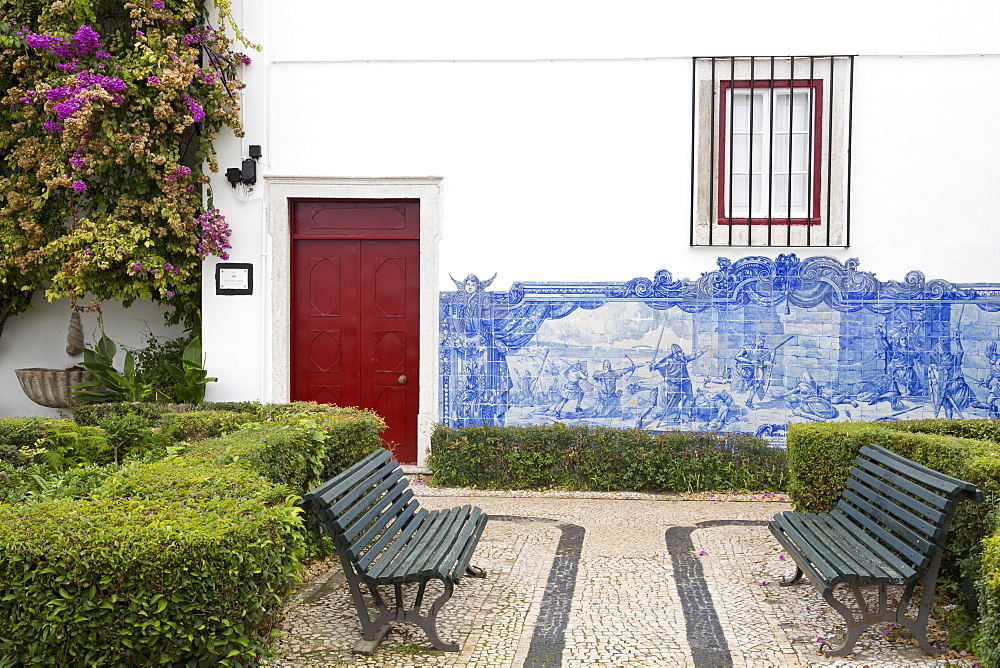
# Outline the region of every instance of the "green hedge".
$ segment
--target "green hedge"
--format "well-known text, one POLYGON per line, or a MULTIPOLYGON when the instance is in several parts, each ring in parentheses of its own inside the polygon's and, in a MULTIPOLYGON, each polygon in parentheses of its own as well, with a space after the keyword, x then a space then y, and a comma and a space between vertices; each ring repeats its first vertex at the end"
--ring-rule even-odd
POLYGON ((4 546, 0 566, 0 665, 101 666, 136 665, 254 665, 265 653, 280 613, 280 603, 288 596, 299 572, 303 545, 296 509, 284 505, 268 507, 257 499, 214 499, 175 501, 107 498, 86 500, 0 506, 0 543, 4 546))
POLYGON ((63 471, 55 471, 49 466, 41 464, 14 465, 0 461, 0 504, 8 504, 61 499, 77 499, 86 498, 110 476, 118 469, 118 465, 102 466, 95 465, 73 468, 63 471))
POLYGON ((40 464, 0 461, 0 505, 0 578, 0 667, 20 665, 254 665, 267 653, 272 631, 306 554, 319 557, 331 548, 315 526, 306 526, 292 502, 303 492, 379 448, 383 421, 370 412, 306 404, 272 406, 244 403, 196 411, 177 406, 121 404, 87 412, 88 427, 65 420, 11 420, 7 425, 8 442, 14 450, 61 431, 100 432, 103 424, 120 438, 146 444, 154 434, 169 457, 155 461, 135 461, 127 465, 77 468, 57 473, 40 464), (215 438, 190 441, 213 433, 215 438))
POLYGON ((246 424, 261 421, 263 416, 250 412, 240 412, 213 409, 179 413, 168 413, 161 416, 157 427, 164 436, 173 441, 197 440, 206 438, 215 437, 234 431, 246 424))
POLYGON ((443 486, 461 486, 494 489, 554 487, 563 489, 681 491, 740 490, 782 490, 785 483, 786 459, 784 451, 771 447, 763 440, 744 434, 725 434, 710 432, 672 432, 654 433, 643 430, 568 425, 557 423, 550 426, 505 427, 480 426, 455 429, 439 426, 432 435, 430 465, 434 472, 434 483, 443 486))
POLYGON ((127 466, 109 476, 91 493, 96 497, 110 497, 180 501, 219 498, 256 500, 268 506, 280 505, 296 493, 288 486, 264 481, 256 471, 238 464, 223 464, 213 460, 186 458, 178 458, 148 463, 138 463, 127 466))
POLYGON ((373 414, 361 410, 341 415, 318 415, 294 419, 288 422, 250 423, 226 435, 193 443, 184 451, 186 455, 198 458, 245 462, 265 479, 275 483, 288 484, 297 494, 302 494, 362 458, 381 445, 378 434, 384 429, 384 422, 373 414))
POLYGON ((49 429, 46 425, 53 418, 22 418, 2 417, 0 421, 0 461, 16 465, 25 465, 30 463, 31 457, 22 454, 18 451, 23 447, 32 447, 36 441, 48 435, 49 429))
POLYGON ((788 490, 797 510, 808 512, 828 511, 840 496, 852 461, 861 447, 869 443, 876 443, 926 466, 977 485, 985 494, 985 503, 961 503, 950 529, 941 574, 942 588, 962 597, 968 608, 975 609, 978 597, 980 639, 977 644, 977 652, 987 665, 1000 666, 1000 631, 985 632, 1000 626, 1000 588, 991 588, 990 583, 1000 578, 1000 563, 982 559, 983 547, 999 540, 991 520, 1000 505, 1000 442, 991 439, 1000 437, 1000 422, 994 419, 972 420, 939 420, 927 420, 845 423, 804 423, 790 425, 788 437, 790 484, 788 490))
POLYGON ((1000 523, 996 523, 992 535, 983 540, 982 566, 981 577, 978 583, 979 599, 979 620, 976 653, 984 666, 995 668, 1000 665, 1000 523))
POLYGON ((156 425, 164 414, 170 413, 185 412, 191 408, 187 405, 145 402, 126 403, 76 404, 70 408, 73 420, 80 425, 93 426, 100 426, 106 419, 124 416, 139 416, 151 425, 156 425))

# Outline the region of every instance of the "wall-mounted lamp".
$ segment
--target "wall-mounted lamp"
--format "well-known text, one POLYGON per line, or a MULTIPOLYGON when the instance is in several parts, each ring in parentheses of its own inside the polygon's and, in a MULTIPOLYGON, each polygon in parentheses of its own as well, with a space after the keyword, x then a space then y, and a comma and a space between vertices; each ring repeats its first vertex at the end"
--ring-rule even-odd
POLYGON ((242 168, 228 168, 226 172, 226 178, 234 189, 239 182, 246 185, 254 185, 256 182, 256 161, 262 156, 261 145, 249 145, 249 158, 242 160, 242 168))

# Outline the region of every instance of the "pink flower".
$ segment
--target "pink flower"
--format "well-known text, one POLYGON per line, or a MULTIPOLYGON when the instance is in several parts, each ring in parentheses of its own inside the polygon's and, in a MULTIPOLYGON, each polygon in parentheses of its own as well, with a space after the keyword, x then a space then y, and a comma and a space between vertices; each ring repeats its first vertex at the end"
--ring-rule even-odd
POLYGON ((72 182, 72 189, 78 192, 82 192, 87 190, 87 185, 82 181, 77 180, 72 182))

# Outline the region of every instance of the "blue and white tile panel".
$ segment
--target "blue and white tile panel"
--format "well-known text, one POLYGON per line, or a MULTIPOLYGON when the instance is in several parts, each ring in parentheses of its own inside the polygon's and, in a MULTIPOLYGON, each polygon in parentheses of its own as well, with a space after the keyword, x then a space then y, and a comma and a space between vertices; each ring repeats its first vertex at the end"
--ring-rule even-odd
POLYGON ((829 257, 799 258, 790 253, 774 259, 753 256, 718 260, 718 267, 696 279, 675 280, 667 270, 621 283, 515 283, 508 292, 488 291, 490 282, 472 275, 456 283, 457 291, 441 293, 440 408, 443 423, 453 427, 481 424, 529 425, 559 421, 628 428, 740 431, 759 434, 779 444, 791 422, 998 416, 1000 407, 1000 284, 959 285, 911 271, 902 281, 880 281, 852 259, 844 263, 829 257))

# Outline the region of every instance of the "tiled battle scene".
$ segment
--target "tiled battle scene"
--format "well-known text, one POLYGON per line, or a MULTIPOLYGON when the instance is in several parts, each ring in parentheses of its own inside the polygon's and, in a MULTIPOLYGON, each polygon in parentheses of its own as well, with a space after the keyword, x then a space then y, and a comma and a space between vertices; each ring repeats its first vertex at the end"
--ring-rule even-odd
POLYGON ((470 275, 455 282, 456 291, 441 294, 440 409, 443 423, 456 427, 479 424, 542 424, 558 421, 618 427, 749 432, 783 445, 788 423, 806 421, 859 421, 1000 415, 1000 284, 959 285, 912 271, 900 280, 881 281, 852 259, 844 263, 829 257, 800 258, 790 253, 773 259, 751 256, 733 260, 718 258, 717 267, 695 279, 676 279, 667 271, 621 283, 515 283, 507 293, 488 290, 493 280, 470 275))
POLYGON ((843 621, 807 582, 787 588, 777 584, 794 570, 765 525, 768 518, 790 506, 781 495, 716 495, 697 500, 634 493, 482 492, 431 488, 412 480, 421 504, 429 508, 478 504, 491 518, 472 562, 487 571, 486 579, 464 578, 438 616, 439 635, 460 645, 458 653, 435 652, 419 629, 398 623, 372 656, 351 653, 362 634, 339 564, 302 589, 288 611, 280 655, 267 665, 285 668, 340 666, 610 666, 847 666, 871 668, 973 666, 974 660, 954 654, 933 659, 915 646, 884 637, 890 630, 879 625, 866 632, 851 656, 827 659, 821 652, 843 632, 843 621))

